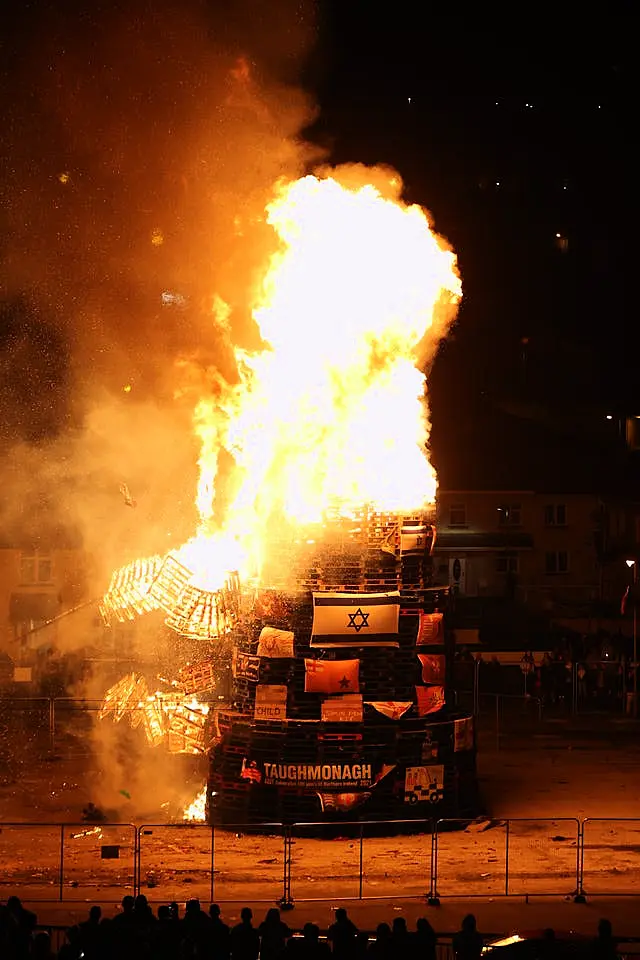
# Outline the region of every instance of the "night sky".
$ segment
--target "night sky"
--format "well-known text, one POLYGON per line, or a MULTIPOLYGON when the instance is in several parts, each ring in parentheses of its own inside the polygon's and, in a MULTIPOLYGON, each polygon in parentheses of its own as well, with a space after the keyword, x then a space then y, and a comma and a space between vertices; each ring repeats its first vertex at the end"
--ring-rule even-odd
POLYGON ((525 487, 600 483, 603 464, 609 485, 616 470, 615 421, 605 421, 607 412, 636 412, 638 393, 634 276, 636 241, 637 152, 632 122, 634 77, 630 47, 630 5, 615 5, 592 16, 570 18, 545 6, 491 16, 490 4, 475 19, 438 9, 421 21, 411 16, 408 4, 396 6, 392 15, 367 16, 367 3, 337 4, 331 18, 330 67, 323 79, 318 134, 332 144, 333 157, 389 162, 402 172, 409 197, 425 205, 458 253, 465 294, 455 333, 444 343, 430 378, 434 413, 433 450, 444 485, 511 483, 525 487))
MULTIPOLYGON (((373 5, 363 0, 320 2, 312 39, 298 49, 296 31, 305 27, 306 12, 301 4, 252 4, 268 35, 255 56, 259 65, 269 60, 269 47, 295 45, 295 65, 284 58, 318 106, 316 120, 307 125, 306 136, 326 150, 330 162, 390 163, 403 175, 408 199, 425 205, 458 254, 465 296, 455 330, 444 344, 432 370, 433 454, 443 485, 588 486, 600 484, 603 463, 609 486, 617 483, 615 424, 605 414, 640 410, 635 307, 637 171, 635 77, 631 4, 612 4, 591 14, 565 15, 551 7, 514 8, 507 17, 485 7, 476 15, 403 3, 373 5)), ((27 4, 17 13, 5 39, 2 109, 7 121, 2 152, 0 329, 3 378, 21 415, 4 417, 3 437, 45 435, 65 422, 63 408, 49 397, 41 410, 33 398, 34 374, 65 392, 69 331, 60 317, 74 300, 61 282, 52 288, 45 273, 29 282, 29 270, 13 270, 15 263, 17 197, 47 181, 36 203, 52 203, 51 183, 68 166, 89 192, 106 188, 74 139, 47 127, 47 111, 30 86, 33 66, 42 58, 54 6, 27 4), (40 117, 52 140, 39 139, 40 117), (32 182, 25 188, 24 170, 31 170, 32 182)), ((98 7, 66 5, 61 37, 95 28, 98 7)), ((135 289, 113 264, 110 277, 126 303, 158 297, 154 285, 135 289)), ((122 172, 136 190, 149 173, 147 159, 129 159, 122 172)), ((219 26, 231 5, 200 5, 199 14, 219 26)), ((175 216, 194 224, 199 210, 176 208, 175 216)), ((169 33, 165 52, 168 61, 181 59, 169 33)), ((168 95, 167 90, 148 90, 148 104, 168 95)), ((235 53, 242 47, 235 27, 229 29, 235 53)), ((131 105, 124 95, 118 107, 125 118, 131 105)), ((157 174, 164 167, 161 152, 152 164, 157 174)))

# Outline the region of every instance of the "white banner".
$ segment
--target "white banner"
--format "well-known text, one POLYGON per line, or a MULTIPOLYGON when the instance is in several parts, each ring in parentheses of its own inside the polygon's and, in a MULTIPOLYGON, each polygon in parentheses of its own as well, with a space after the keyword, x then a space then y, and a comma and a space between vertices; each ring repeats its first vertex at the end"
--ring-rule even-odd
POLYGON ((275 658, 290 658, 294 656, 294 632, 282 630, 270 627, 264 627, 261 631, 258 643, 257 655, 262 657, 275 658))
POLYGON ((287 687, 284 685, 258 685, 256 688, 256 693, 254 713, 254 719, 259 720, 286 720, 287 693, 287 687))
POLYGON ((398 629, 400 605, 400 594, 396 591, 382 594, 319 593, 313 593, 313 607, 314 611, 311 646, 398 646, 398 629))
POLYGON ((444 795, 444 765, 427 765, 426 766, 408 767, 405 773, 404 802, 412 804, 426 802, 434 804, 442 800, 444 795))
POLYGON ((403 525, 401 529, 400 540, 400 550, 401 556, 412 555, 421 555, 425 553, 427 545, 427 529, 425 525, 417 525, 413 526, 407 525, 403 525))
POLYGON ((363 703, 361 695, 351 694, 352 695, 336 696, 322 702, 321 709, 321 719, 325 722, 362 722, 363 718, 363 703))

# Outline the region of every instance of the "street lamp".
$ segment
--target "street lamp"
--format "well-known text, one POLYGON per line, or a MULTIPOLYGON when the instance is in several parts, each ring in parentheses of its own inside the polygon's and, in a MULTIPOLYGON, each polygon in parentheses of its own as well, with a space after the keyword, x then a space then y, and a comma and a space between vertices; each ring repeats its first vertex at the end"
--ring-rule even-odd
POLYGON ((633 604, 633 717, 637 718, 638 709, 637 702, 637 619, 636 602, 637 572, 638 566, 635 559, 626 559, 627 567, 633 570, 633 585, 634 589, 633 604))

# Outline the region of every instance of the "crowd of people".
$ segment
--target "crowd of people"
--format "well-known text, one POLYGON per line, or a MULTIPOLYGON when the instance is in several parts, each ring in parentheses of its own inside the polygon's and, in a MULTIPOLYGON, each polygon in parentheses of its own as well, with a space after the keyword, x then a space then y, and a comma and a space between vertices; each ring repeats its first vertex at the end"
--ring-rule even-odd
MULTIPOLYGON (((196 898, 188 901, 182 917, 177 903, 159 906, 155 915, 144 895, 123 897, 121 908, 113 918, 103 917, 100 906, 91 906, 86 920, 68 929, 64 942, 56 953, 49 933, 39 928, 36 915, 24 907, 18 897, 12 897, 0 909, 0 958, 6 960, 77 960, 259 960, 318 960, 322 958, 390 960, 438 960, 439 948, 438 935, 426 917, 418 919, 415 930, 409 930, 404 917, 396 917, 391 925, 381 921, 373 933, 358 930, 344 908, 336 909, 334 923, 323 934, 315 923, 306 923, 301 932, 294 931, 283 920, 277 907, 269 909, 263 921, 255 925, 251 908, 243 907, 239 924, 229 926, 222 920, 220 907, 214 902, 206 913, 196 898)), ((485 944, 472 914, 467 914, 447 949, 453 960, 480 960, 485 944)), ((589 960, 616 960, 617 950, 609 921, 601 920, 596 938, 589 944, 589 960)), ((542 934, 543 957, 557 956, 555 934, 549 929, 542 934)))
POLYGON ((500 654, 485 654, 462 647, 456 654, 454 666, 454 687, 460 691, 472 691, 475 687, 480 695, 522 696, 535 698, 547 706, 586 707, 630 713, 631 702, 630 697, 634 690, 635 665, 616 648, 605 644, 581 655, 562 649, 543 652, 524 651, 518 662, 500 660, 500 654))

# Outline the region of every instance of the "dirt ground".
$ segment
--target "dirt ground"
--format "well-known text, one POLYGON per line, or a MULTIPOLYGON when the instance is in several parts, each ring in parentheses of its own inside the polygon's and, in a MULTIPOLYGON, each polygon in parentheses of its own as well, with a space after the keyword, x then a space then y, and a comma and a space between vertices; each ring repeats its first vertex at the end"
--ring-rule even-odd
MULTIPOLYGON (((640 820, 631 820, 640 808, 640 729, 624 723, 596 722, 585 727, 578 724, 545 724, 523 734, 497 739, 489 726, 480 738, 479 771, 488 818, 455 831, 443 824, 434 846, 430 834, 407 837, 372 837, 363 829, 363 838, 322 840, 298 834, 292 845, 291 895, 296 902, 333 899, 422 897, 434 888, 441 897, 496 897, 511 894, 571 896, 577 888, 579 820, 585 820, 584 887, 588 894, 640 894, 640 820)), ((76 827, 99 771, 90 756, 22 763, 17 782, 0 786, 0 899, 14 892, 31 901, 56 899, 116 902, 134 885, 134 826, 76 827)), ((273 903, 283 897, 284 838, 218 830, 214 834, 204 825, 153 826, 165 822, 172 799, 157 795, 157 807, 134 822, 148 824, 140 834, 140 883, 150 900, 184 900, 195 895, 207 900, 273 903)), ((134 819, 132 803, 123 798, 118 820, 134 819)))

